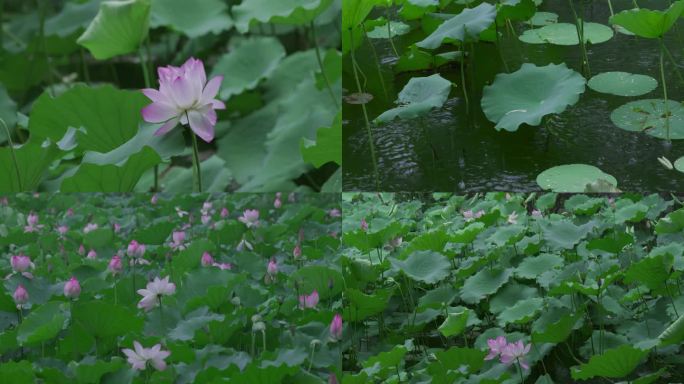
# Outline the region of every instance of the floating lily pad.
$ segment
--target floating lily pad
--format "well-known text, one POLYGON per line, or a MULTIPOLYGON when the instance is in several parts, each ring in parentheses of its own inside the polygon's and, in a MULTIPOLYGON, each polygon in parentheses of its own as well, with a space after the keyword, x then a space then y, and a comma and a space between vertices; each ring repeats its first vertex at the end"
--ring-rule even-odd
POLYGON ((477 38, 481 32, 487 29, 494 21, 496 14, 496 7, 487 3, 482 3, 476 7, 464 9, 461 13, 449 19, 443 23, 429 36, 416 44, 419 47, 429 49, 435 49, 441 46, 445 41, 450 42, 456 41, 463 42, 469 37, 473 38, 477 38))
POLYGON ((537 176, 537 184, 543 189, 563 193, 580 193, 584 192, 588 184, 596 183, 599 179, 606 181, 614 186, 617 186, 617 180, 612 176, 591 165, 579 164, 571 164, 554 167, 546 170, 537 176))
POLYGON ((481 102, 483 110, 488 119, 497 124, 495 128, 499 130, 515 131, 524 123, 534 126, 539 125, 545 115, 562 113, 568 106, 573 105, 579 100, 580 94, 584 93, 586 80, 578 73, 570 69, 564 64, 557 65, 551 64, 544 67, 538 67, 533 64, 525 63, 518 72, 497 75, 492 85, 484 88, 483 97, 481 102))
POLYGON ((662 11, 639 8, 623 11, 611 17, 609 22, 624 28, 638 36, 646 38, 657 38, 661 37, 672 28, 678 19, 684 12, 684 2, 678 0, 666 10, 662 11))
POLYGON ((555 13, 547 12, 536 12, 533 16, 528 22, 532 26, 540 27, 548 25, 557 23, 558 21, 559 15, 555 13))
POLYGON ((656 89, 658 85, 658 81, 652 77, 645 75, 626 73, 628 72, 604 72, 593 77, 588 81, 588 86, 595 91, 620 96, 638 96, 646 94, 656 89))
POLYGON ((375 119, 375 122, 382 123, 390 121, 396 118, 409 119, 417 117, 428 112, 434 108, 440 108, 447 100, 452 86, 451 82, 443 78, 439 74, 435 74, 428 77, 415 77, 411 79, 400 93, 397 102, 399 106, 383 113, 379 117, 375 119))
POLYGON ((374 39, 388 39, 391 32, 391 37, 399 36, 404 35, 410 32, 411 28, 408 24, 398 21, 390 21, 389 32, 386 23, 380 26, 378 26, 371 31, 367 33, 367 37, 374 39))
POLYGON ((667 126, 669 122, 669 139, 684 139, 684 105, 678 102, 670 100, 666 103, 661 99, 647 99, 628 103, 620 107, 613 111, 610 117, 613 123, 620 128, 625 130, 637 132, 643 132, 655 137, 663 139, 668 139, 667 126))
MULTIPOLYGON (((579 44, 579 40, 575 24, 565 23, 555 23, 541 27, 543 28, 526 30, 519 38, 523 42, 531 44, 543 44, 547 43, 557 45, 570 46, 579 44)), ((603 24, 593 23, 584 23, 584 37, 585 43, 597 44, 605 42, 611 39, 614 34, 613 29, 603 24)))

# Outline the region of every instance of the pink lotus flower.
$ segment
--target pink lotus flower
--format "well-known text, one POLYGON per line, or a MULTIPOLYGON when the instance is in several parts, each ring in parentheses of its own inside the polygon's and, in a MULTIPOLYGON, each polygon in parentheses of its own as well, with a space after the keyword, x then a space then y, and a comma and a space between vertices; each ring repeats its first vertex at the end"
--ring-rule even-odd
POLYGON ((39 216, 36 214, 32 212, 27 217, 27 224, 24 228, 24 232, 27 233, 37 232, 45 226, 38 224, 39 216))
POLYGON ((342 338, 343 325, 342 316, 339 314, 335 314, 335 315, 330 325, 329 329, 331 336, 334 340, 341 340, 342 338))
POLYGON ((182 208, 178 207, 179 206, 175 207, 176 212, 178 216, 178 217, 182 218, 189 215, 189 212, 186 211, 181 209, 182 208))
POLYGON ((123 349, 122 352, 127 356, 127 360, 134 370, 145 370, 149 362, 156 370, 163 371, 166 367, 166 362, 163 360, 170 355, 169 351, 161 350, 161 345, 157 344, 150 348, 143 348, 141 344, 137 341, 134 341, 134 350, 128 349, 123 349))
POLYGON ((540 210, 534 209, 531 214, 534 217, 542 217, 542 212, 540 210))
POLYGON ((151 123, 164 123, 154 134, 161 135, 168 132, 180 123, 184 125, 189 124, 192 131, 206 142, 211 142, 214 138, 214 128, 217 120, 216 109, 225 109, 225 105, 222 101, 215 99, 224 76, 217 76, 207 82, 203 61, 190 58, 180 67, 167 66, 158 68, 159 90, 149 88, 141 90, 153 103, 142 109, 142 115, 144 120, 151 123))
POLYGON ((68 227, 64 225, 57 227, 57 231, 62 238, 67 232, 68 230, 68 227))
POLYGON ((65 283, 64 288, 64 295, 69 298, 76 298, 80 295, 81 291, 81 287, 78 281, 75 277, 71 277, 71 279, 65 283))
POLYGON ((202 209, 203 212, 209 212, 212 210, 213 204, 213 203, 209 201, 205 201, 203 204, 202 209))
POLYGON ((275 259, 271 259, 268 264, 267 267, 267 273, 272 276, 278 273, 278 266, 276 261, 275 259))
POLYGON ((201 265, 205 267, 210 266, 214 264, 214 260, 212 256, 207 252, 204 252, 202 256, 201 257, 201 265))
POLYGON ((281 208, 282 204, 282 203, 279 197, 277 197, 274 201, 274 208, 278 209, 281 208))
POLYGON ((183 231, 174 231, 172 234, 172 242, 170 243, 170 247, 174 250, 183 250, 185 249, 185 245, 184 243, 186 235, 187 234, 183 231))
POLYGON ((158 196, 159 195, 155 194, 151 197, 150 201, 152 205, 156 205, 158 201, 158 196))
POLYGON ((111 259, 108 265, 108 269, 114 274, 121 272, 123 267, 121 257, 118 255, 114 255, 111 259))
POLYGON ((331 209, 328 213, 331 218, 334 218, 341 217, 341 212, 339 209, 335 208, 333 209, 331 209))
POLYGON ((221 270, 231 270, 232 268, 232 264, 228 263, 217 263, 215 262, 211 265, 218 268, 221 270))
POLYGON ((21 305, 27 303, 29 299, 29 295, 27 290, 23 287, 20 283, 13 294, 13 298, 15 302, 17 305, 21 305))
POLYGON ((70 216, 69 217, 74 215, 74 212, 72 208, 68 208, 66 212, 66 216, 70 216))
POLYGON ((221 218, 224 218, 228 216, 229 215, 229 211, 228 209, 224 207, 224 209, 223 207, 220 213, 221 218))
POLYGON ((531 344, 526 345, 520 340, 514 343, 510 343, 501 349, 501 363, 508 365, 513 364, 511 363, 516 362, 524 369, 529 369, 529 366, 523 359, 530 351, 531 344))
POLYGON ((259 211, 255 209, 253 210, 248 209, 244 211, 242 216, 238 218, 238 220, 245 224, 248 228, 258 226, 259 222, 259 211))
POLYGON ((138 258, 143 257, 145 253, 146 249, 145 245, 143 244, 138 243, 136 240, 132 240, 129 244, 127 248, 127 254, 129 257, 138 258))
POLYGON ((83 244, 82 243, 79 247, 78 252, 78 254, 82 256, 85 255, 85 248, 83 244))
POLYGON ((295 259, 299 259, 300 258, 302 254, 302 250, 300 245, 298 244, 297 244, 294 249, 293 252, 293 256, 295 259))
POLYGON ((99 228, 98 224, 94 223, 89 223, 84 227, 83 232, 85 234, 86 234, 99 228))
POLYGON ((329 375, 328 384, 339 384, 338 380, 335 374, 334 373, 330 373, 329 375))
POLYGON ((491 360, 499 356, 504 348, 507 344, 507 339, 503 336, 499 336, 494 339, 487 339, 487 343, 489 347, 489 354, 485 358, 485 360, 491 360))
POLYGON ((163 279, 156 278, 147 284, 146 289, 140 289, 136 292, 144 297, 138 302, 138 308, 143 308, 146 312, 159 305, 159 302, 162 296, 175 294, 176 285, 169 282, 169 275, 163 279))
POLYGON ((309 295, 300 295, 299 298, 300 309, 309 308, 315 308, 317 305, 319 301, 319 295, 316 289, 309 295))
POLYGON ((97 258, 97 254, 96 251, 91 249, 88 253, 86 257, 92 260, 97 258))
POLYGON ((23 255, 18 255, 16 256, 12 256, 10 260, 12 269, 16 272, 21 273, 26 272, 30 268, 34 268, 34 264, 31 262, 30 257, 23 255))
POLYGON ((202 214, 201 219, 202 224, 207 225, 211 222, 211 216, 209 215, 203 215, 202 214))
POLYGON ((368 224, 365 218, 364 217, 361 221, 360 226, 361 230, 366 231, 368 231, 368 224))
POLYGON ((121 225, 117 223, 113 223, 113 229, 115 233, 118 233, 120 231, 121 227, 121 225))

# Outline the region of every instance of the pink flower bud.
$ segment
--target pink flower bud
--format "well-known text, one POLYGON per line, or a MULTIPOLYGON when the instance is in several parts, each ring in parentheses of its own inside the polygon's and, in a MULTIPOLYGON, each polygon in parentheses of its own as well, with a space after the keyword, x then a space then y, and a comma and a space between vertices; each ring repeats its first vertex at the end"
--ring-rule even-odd
POLYGON ((66 215, 69 216, 73 216, 74 214, 74 210, 72 208, 68 208, 66 212, 66 215))
POLYGON ((96 251, 91 249, 88 253, 86 257, 89 259, 95 259, 97 258, 97 254, 96 251))
POLYGON ((277 263, 275 259, 271 259, 268 264, 267 269, 267 273, 272 276, 276 274, 278 272, 278 268, 277 263))
POLYGON ((223 207, 220 213, 221 218, 224 218, 228 216, 229 215, 229 211, 228 209, 224 207, 224 209, 223 207))
POLYGON ((39 217, 38 215, 34 213, 30 213, 27 218, 27 224, 30 226, 34 226, 38 223, 39 217))
POLYGON ((201 265, 205 267, 210 266, 214 263, 214 259, 213 258, 208 252, 204 252, 201 258, 201 265))
POLYGON ((329 327, 330 333, 333 339, 337 340, 341 340, 342 336, 343 326, 342 316, 339 314, 335 314, 335 315, 329 327))
POLYGON ((293 257, 296 259, 300 258, 302 254, 302 252, 301 248, 299 244, 297 244, 294 249, 293 252, 293 257))
POLYGON ((138 258, 144 256, 145 250, 146 249, 144 244, 139 244, 136 240, 132 240, 129 244, 127 248, 127 254, 129 257, 138 258))
POLYGON ((84 255, 86 251, 85 252, 85 248, 83 244, 82 243, 79 247, 78 251, 79 255, 83 256, 84 255))
POLYGON ((68 227, 64 225, 57 227, 57 230, 60 235, 60 236, 64 236, 67 232, 68 231, 68 227))
POLYGON ((365 218, 362 218, 360 226, 361 230, 366 231, 368 230, 368 224, 365 218))
POLYGON ((159 195, 155 194, 151 197, 150 201, 152 205, 156 205, 158 201, 158 196, 159 195))
POLYGON ((121 225, 117 223, 114 223, 113 225, 113 229, 115 233, 118 233, 120 231, 121 227, 121 225))
POLYGON ((29 299, 29 295, 27 290, 20 283, 16 289, 13 295, 13 298, 16 304, 21 305, 26 303, 29 299))
POLYGON ((279 199, 281 198, 276 198, 274 202, 274 208, 278 209, 281 208, 282 204, 281 200, 279 199))
POLYGON ((318 292, 315 290, 309 295, 303 295, 299 296, 299 300, 300 306, 301 309, 308 308, 315 308, 317 305, 319 301, 319 296, 318 292))
POLYGON ((65 283, 64 288, 64 295, 69 298, 76 298, 80 295, 81 291, 81 287, 78 281, 75 277, 71 277, 71 279, 65 283))
POLYGON ((30 268, 32 264, 30 258, 30 257, 23 255, 19 255, 17 256, 12 256, 11 259, 11 266, 14 271, 17 272, 21 273, 26 271, 30 268))
POLYGON ((109 270, 114 274, 118 273, 122 271, 122 261, 120 256, 118 255, 114 255, 111 259, 108 266, 109 270))
POLYGON ((331 209, 328 213, 331 218, 334 218, 341 217, 341 212, 339 209, 335 208, 333 209, 331 209))

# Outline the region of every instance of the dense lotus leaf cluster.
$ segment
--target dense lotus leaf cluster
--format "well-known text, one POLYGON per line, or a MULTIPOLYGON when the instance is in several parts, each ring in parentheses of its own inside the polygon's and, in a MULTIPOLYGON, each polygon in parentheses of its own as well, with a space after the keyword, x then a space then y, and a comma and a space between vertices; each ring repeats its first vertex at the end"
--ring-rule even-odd
POLYGON ((277 194, 261 195, 250 194, 180 195, 21 194, 0 199, 0 275, 4 276, 0 288, 0 378, 7 383, 224 383, 320 383, 341 378, 342 357, 347 329, 341 296, 345 284, 341 269, 335 262, 340 244, 341 222, 338 199, 333 195, 277 194))
POLYGON ((343 294, 348 304, 345 317, 350 330, 350 366, 354 372, 345 382, 509 383, 594 382, 605 380, 628 382, 676 382, 683 381, 681 355, 684 342, 684 293, 681 288, 684 265, 684 207, 679 199, 663 195, 588 195, 491 193, 466 196, 438 193, 429 195, 347 193, 343 195, 343 262, 347 287, 343 294))
POLYGON ((324 0, 265 1, 173 0, 76 1, 62 0, 32 4, 25 2, 7 2, 3 9, 3 31, 9 31, 0 44, 0 193, 37 190, 72 192, 193 192, 312 190, 339 191, 340 144, 341 124, 337 124, 341 97, 340 1, 324 0), (175 81, 185 63, 195 63, 184 81, 175 81), (201 182, 193 175, 192 163, 200 164, 201 182), (195 147, 192 142, 196 134, 201 138, 195 147))

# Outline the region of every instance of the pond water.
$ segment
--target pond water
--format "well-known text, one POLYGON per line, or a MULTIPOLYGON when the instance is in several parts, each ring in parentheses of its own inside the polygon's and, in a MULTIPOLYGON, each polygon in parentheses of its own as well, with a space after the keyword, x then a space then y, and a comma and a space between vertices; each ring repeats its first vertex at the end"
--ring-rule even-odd
MULTIPOLYGON (((542 127, 521 126, 517 132, 498 132, 483 114, 480 105, 483 87, 492 82, 497 73, 505 72, 496 45, 489 43, 477 43, 474 48, 474 66, 466 71, 471 107, 468 114, 461 92, 459 63, 440 68, 439 75, 457 84, 444 107, 415 120, 398 120, 386 125, 372 125, 378 168, 376 179, 361 107, 345 103, 343 113, 344 190, 421 191, 445 191, 468 192, 501 190, 510 191, 537 191, 536 176, 545 169, 562 164, 581 163, 593 165, 616 177, 621 190, 632 192, 674 191, 684 189, 684 174, 667 170, 656 159, 662 155, 674 160, 684 155, 684 140, 668 142, 644 134, 625 131, 613 125, 609 113, 625 103, 641 99, 662 98, 662 88, 640 97, 620 97, 597 93, 587 87, 579 102, 560 115, 548 119, 554 134, 542 127)), ((648 75, 660 80, 658 42, 617 33, 609 42, 587 47, 592 74, 610 71, 623 71, 648 75)), ((398 94, 412 76, 429 76, 432 72, 393 74, 391 64, 397 60, 387 39, 373 39, 374 47, 379 59, 386 92, 385 96, 371 46, 367 42, 356 51, 357 60, 367 79, 366 90, 375 97, 367 105, 370 121, 393 106, 398 94)), ((517 70, 524 61, 541 66, 563 62, 580 73, 580 46, 531 45, 519 42, 513 34, 505 33, 501 44, 510 72, 517 70)), ((684 70, 684 22, 680 21, 666 37, 666 44, 684 70)), ((584 1, 585 20, 607 24, 611 13, 606 1, 584 1)), ((566 0, 546 0, 539 10, 558 13, 560 22, 572 22, 571 11, 566 0)), ((668 92, 671 100, 684 101, 684 88, 668 61, 668 92)), ((393 39, 400 54, 413 43, 422 39, 422 33, 416 25, 412 33, 393 39)), ((345 60, 344 88, 352 92, 356 89, 349 59, 345 60)), ((661 0, 640 0, 638 5, 652 9, 663 9, 668 2, 661 0)), ((612 0, 615 12, 631 8, 632 0, 612 0)), ((518 34, 528 27, 519 24, 518 34)))

